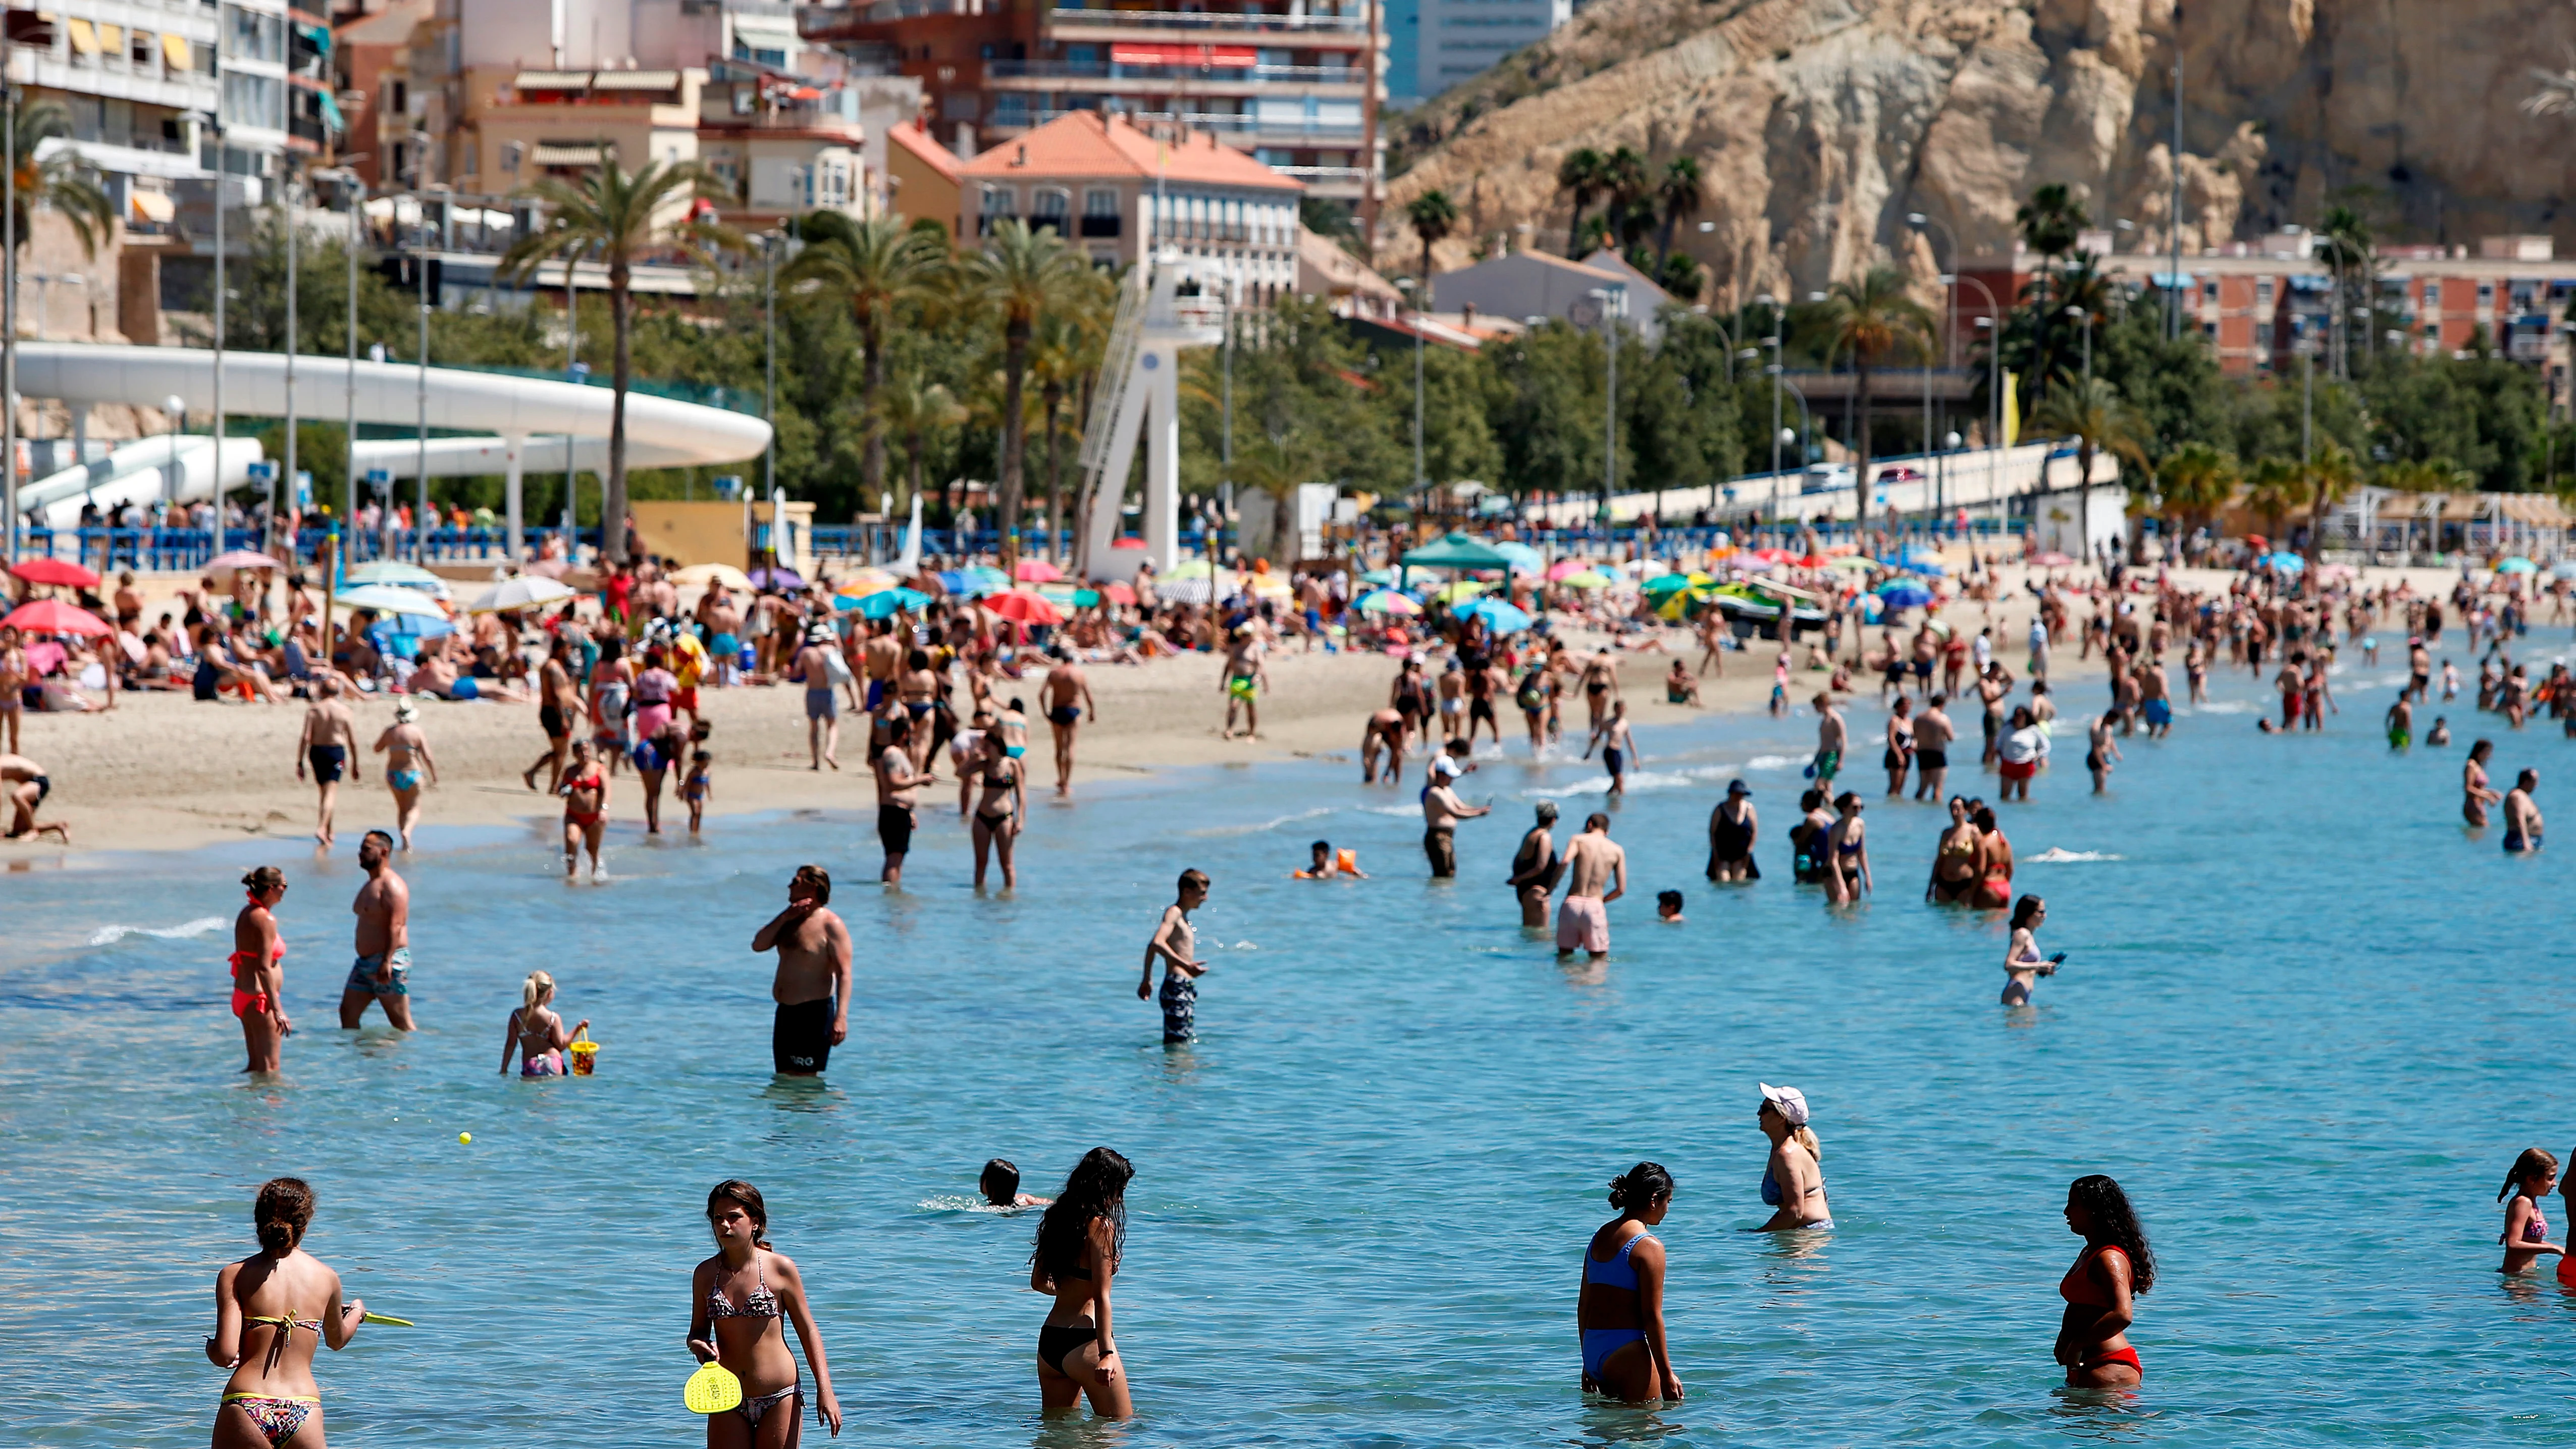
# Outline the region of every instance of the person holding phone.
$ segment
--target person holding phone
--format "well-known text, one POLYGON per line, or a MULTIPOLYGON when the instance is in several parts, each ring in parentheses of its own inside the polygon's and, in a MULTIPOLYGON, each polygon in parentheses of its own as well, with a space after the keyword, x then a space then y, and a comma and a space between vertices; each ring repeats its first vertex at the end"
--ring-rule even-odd
POLYGON ((2035 941, 2035 931, 2045 921, 2046 909, 2042 898, 2026 893, 2016 902, 2011 920, 2011 931, 2004 968, 2009 976, 2000 999, 2002 1005, 2028 1006, 2038 977, 2054 975, 2065 959, 2065 952, 2042 958, 2035 941))

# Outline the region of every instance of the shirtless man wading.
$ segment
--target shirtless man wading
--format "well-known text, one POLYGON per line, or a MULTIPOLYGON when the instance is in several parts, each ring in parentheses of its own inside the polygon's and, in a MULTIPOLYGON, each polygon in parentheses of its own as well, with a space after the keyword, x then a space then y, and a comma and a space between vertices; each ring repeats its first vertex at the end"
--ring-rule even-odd
POLYGON ((910 719, 898 712, 889 719, 886 743, 872 763, 879 806, 878 831, 884 854, 881 882, 900 887, 903 863, 917 822, 918 789, 933 778, 928 772, 916 770, 909 749, 910 719))
POLYGON ((1584 831, 1568 845, 1564 858, 1567 893, 1558 910, 1555 938, 1560 960, 1580 947, 1595 961, 1604 958, 1610 949, 1606 905, 1625 894, 1627 874, 1624 850, 1608 838, 1609 816, 1595 812, 1587 818, 1584 831))
POLYGON ((1059 646, 1056 657, 1040 690, 1040 704, 1052 731, 1057 794, 1067 795, 1073 766, 1076 729, 1086 716, 1096 724, 1097 710, 1083 672, 1072 660, 1070 651, 1059 646))
POLYGON ((408 996, 408 972, 411 961, 408 936, 408 884, 388 866, 395 839, 383 830, 370 830, 362 839, 358 860, 370 878, 355 897, 355 959, 340 1002, 340 1025, 345 1029, 358 1029, 370 1002, 381 1002, 390 1025, 403 1032, 415 1029, 408 996))
POLYGON ((774 984, 773 1066, 779 1075, 818 1076, 827 1068, 831 1048, 846 1040, 853 979, 851 940, 843 920, 828 909, 830 877, 819 865, 800 865, 789 884, 789 905, 756 933, 751 947, 756 954, 776 949, 778 961, 774 984))
POLYGON ((347 707, 338 701, 338 680, 326 675, 318 680, 298 739, 296 767, 299 780, 306 777, 308 767, 318 790, 316 841, 326 851, 334 842, 334 817, 337 788, 356 745, 353 719, 347 707))

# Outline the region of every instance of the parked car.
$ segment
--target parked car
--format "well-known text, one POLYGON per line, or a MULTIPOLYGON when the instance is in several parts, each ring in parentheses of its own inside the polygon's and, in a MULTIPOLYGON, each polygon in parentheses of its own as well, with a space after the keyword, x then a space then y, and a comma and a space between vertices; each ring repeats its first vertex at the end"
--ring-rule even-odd
POLYGON ((1800 490, 1802 496, 1850 489, 1855 486, 1855 477, 1852 467, 1844 464, 1819 463, 1809 465, 1802 476, 1800 490))
POLYGON ((1883 486, 1892 483, 1920 483, 1926 481, 1926 474, 1911 465, 1892 465, 1879 471, 1877 475, 1877 484, 1883 486))

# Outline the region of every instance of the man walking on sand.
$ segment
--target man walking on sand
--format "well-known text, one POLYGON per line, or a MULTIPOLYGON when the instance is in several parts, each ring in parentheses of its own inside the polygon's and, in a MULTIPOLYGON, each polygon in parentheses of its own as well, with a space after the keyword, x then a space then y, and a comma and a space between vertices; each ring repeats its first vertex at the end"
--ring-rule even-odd
POLYGON ((1070 649, 1060 643, 1041 689, 1041 706, 1052 731, 1057 794, 1067 795, 1073 767, 1076 730, 1087 714, 1090 722, 1097 723, 1097 709, 1084 674, 1073 661, 1070 649))
POLYGON ((843 920, 827 908, 831 882, 825 869, 811 864, 799 866, 790 882, 788 906, 756 933, 751 947, 756 954, 776 950, 779 958, 774 979, 773 1067, 780 1075, 817 1076, 826 1070, 831 1049, 847 1039, 849 1003, 853 987, 852 942, 843 920))
POLYGON ((819 626, 808 629, 789 673, 803 683, 812 771, 820 772, 826 762, 837 772, 838 697, 831 674, 831 663, 836 654, 830 630, 819 626))
POLYGON ((408 994, 408 972, 411 961, 408 937, 409 887, 389 866, 395 839, 383 830, 371 830, 362 838, 358 861, 369 877, 355 898, 355 959, 340 1002, 340 1026, 351 1031, 361 1026, 369 1002, 381 1002, 389 1024, 401 1032, 415 1030, 408 994))
POLYGON ((299 780, 304 779, 309 768, 318 790, 316 841, 326 852, 334 842, 334 814, 337 786, 356 747, 352 714, 337 698, 339 690, 336 678, 326 674, 318 679, 297 743, 296 769, 299 780))
POLYGON ((1567 893, 1558 910, 1555 938, 1560 960, 1579 948, 1586 951, 1590 960, 1600 961, 1610 951, 1606 905, 1625 894, 1627 874, 1624 850, 1609 839, 1607 814, 1595 812, 1587 818, 1584 831, 1569 844, 1564 857, 1567 893))

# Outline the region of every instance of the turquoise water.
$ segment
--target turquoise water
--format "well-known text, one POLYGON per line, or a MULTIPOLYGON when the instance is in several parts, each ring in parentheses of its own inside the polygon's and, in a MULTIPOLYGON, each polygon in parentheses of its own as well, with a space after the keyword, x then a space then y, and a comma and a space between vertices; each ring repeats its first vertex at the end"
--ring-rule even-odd
MULTIPOLYGON (((1461 830, 1462 880, 1425 882, 1412 803, 1336 762, 1191 771, 1037 807, 1017 898, 976 898, 953 816, 924 832, 903 895, 882 896, 863 786, 811 816, 716 823, 705 847, 615 835, 607 885, 566 887, 536 835, 430 830, 414 864, 417 1036, 334 1028, 356 868, 251 846, 0 875, 0 1128, 9 1147, 0 1297, 15 1442, 105 1446, 202 1444, 221 1377, 201 1357, 213 1271, 249 1250, 250 1190, 279 1172, 313 1179, 324 1204, 308 1244, 377 1310, 415 1319, 318 1364, 338 1444, 700 1443, 678 1394, 705 1188, 742 1174, 767 1192, 777 1246, 803 1266, 854 1442, 883 1445, 1853 1443, 2459 1444, 2474 1436, 2561 1442, 2576 1298, 2496 1279, 2494 1187, 2520 1147, 2576 1145, 2562 1055, 2567 850, 2514 860, 2457 825, 2458 748, 2390 759, 2371 725, 2387 691, 2346 675, 2346 713, 2322 739, 2258 737, 2243 689, 2160 744, 2136 739, 2107 799, 2086 795, 2079 742, 2006 823, 2070 962, 2027 1013, 1999 1009, 1999 923, 1919 904, 1937 811, 1872 804, 1878 899, 1842 916, 1788 881, 1782 838, 1812 723, 1751 718, 1642 732, 1647 774, 1616 816, 1635 869, 1606 967, 1565 966, 1519 931, 1501 876, 1535 790, 1587 809, 1597 767, 1489 760, 1467 789, 1504 812, 1461 830), (1044 1302, 1024 1289, 1030 1221, 966 1209, 983 1159, 1011 1156, 1041 1193, 1099 1142, 1138 1164, 1116 1322, 1145 1419, 1131 1434, 1040 1420, 1030 1360, 1044 1302), (1651 1412, 1583 1403, 1571 1320, 1577 1260, 1612 1174, 1648 1156, 1676 1174, 1669 1323, 1688 1403, 1651 1412), (2056 1282, 2077 1249, 2058 1214, 2067 1180, 2100 1170, 2129 1185, 2165 1273, 2141 1307, 2142 1392, 2103 1404, 2055 1388, 2056 1282), (771 1079, 767 962, 745 948, 804 859, 826 862, 860 947, 852 1037, 820 1087, 771 1079), (242 868, 285 863, 293 1037, 283 1081, 246 1086, 220 957, 242 868), (1839 1231, 1816 1243, 1758 1237, 1756 1079, 1800 1085, 1814 1102, 1839 1231), (1169 1051, 1134 988, 1142 942, 1184 864, 1213 874, 1198 1045, 1169 1051), (503 1018, 535 966, 606 1045, 596 1079, 531 1083, 495 1075, 503 1018), (1720 893, 1700 878, 1706 811, 1736 772, 1757 785, 1767 881, 1720 893), (1316 835, 1357 849, 1371 882, 1288 881, 1316 835), (1652 922, 1654 889, 1688 891, 1687 925, 1652 922)), ((2501 744, 2496 775, 2570 756, 2539 726, 2501 744)))

